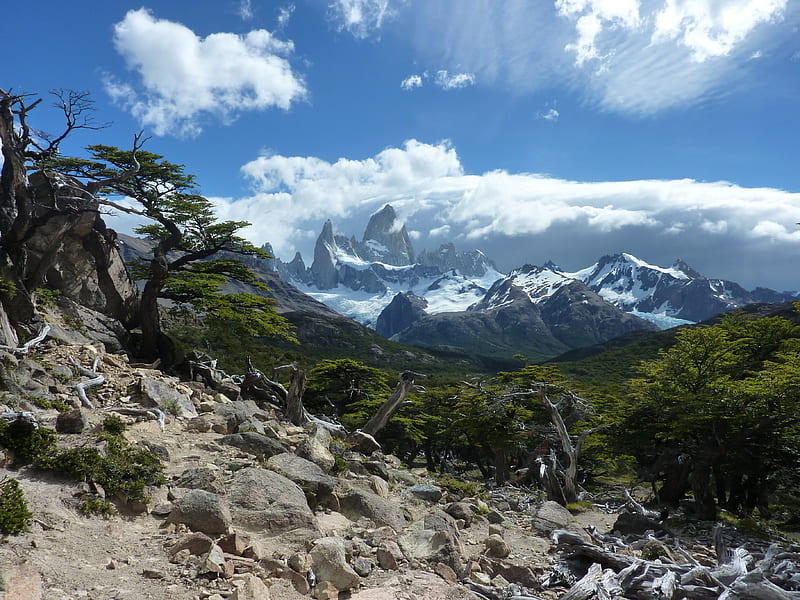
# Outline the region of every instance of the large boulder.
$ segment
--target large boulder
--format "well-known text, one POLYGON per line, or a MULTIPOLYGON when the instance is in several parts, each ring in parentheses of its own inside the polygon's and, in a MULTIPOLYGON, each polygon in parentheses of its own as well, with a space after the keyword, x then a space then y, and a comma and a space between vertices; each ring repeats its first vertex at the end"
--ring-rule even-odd
POLYGON ((204 490, 192 490, 174 502, 174 507, 168 518, 168 522, 183 523, 192 529, 210 535, 215 535, 225 533, 230 529, 232 521, 229 509, 224 499, 218 495, 204 490))
POLYGON ((554 529, 564 529, 573 518, 571 513, 565 508, 559 504, 553 501, 546 501, 537 509, 531 523, 534 529, 542 534, 549 535, 554 529))
POLYGON ((189 418, 198 416, 189 394, 161 380, 149 377, 142 377, 138 383, 139 401, 143 406, 159 408, 166 413, 189 418))
POLYGON ((270 457, 265 466, 270 469, 285 476, 299 485, 304 492, 318 497, 332 493, 335 486, 335 479, 325 474, 317 464, 291 453, 282 453, 270 457))
POLYGON ((335 537, 326 537, 317 539, 310 553, 313 560, 313 569, 319 583, 329 582, 339 591, 347 591, 359 585, 360 577, 347 562, 344 539, 335 537))
POLYGON ((367 517, 379 526, 388 526, 397 531, 401 530, 406 523, 405 514, 398 505, 371 492, 360 489, 353 489, 339 498, 340 506, 340 512, 350 519, 356 521, 362 517, 367 517))
POLYGON ((289 451, 287 447, 278 441, 261 434, 253 432, 230 434, 223 437, 221 441, 226 444, 237 448, 243 451, 261 458, 268 458, 278 454, 285 453, 289 451))
POLYGON ((196 467, 185 470, 175 481, 174 484, 177 487, 192 489, 199 489, 218 494, 224 494, 226 489, 218 470, 213 469, 206 467, 196 467))
POLYGON ((256 531, 276 534, 297 529, 306 529, 318 531, 318 526, 302 489, 289 479, 273 471, 254 467, 248 467, 237 472, 230 487, 229 498, 234 523, 238 526, 256 531))
POLYGON ((317 464, 320 468, 326 472, 330 472, 333 468, 335 464, 335 458, 330 450, 330 445, 332 441, 332 435, 327 429, 321 426, 313 426, 309 433, 308 437, 300 444, 296 451, 297 455, 317 464))

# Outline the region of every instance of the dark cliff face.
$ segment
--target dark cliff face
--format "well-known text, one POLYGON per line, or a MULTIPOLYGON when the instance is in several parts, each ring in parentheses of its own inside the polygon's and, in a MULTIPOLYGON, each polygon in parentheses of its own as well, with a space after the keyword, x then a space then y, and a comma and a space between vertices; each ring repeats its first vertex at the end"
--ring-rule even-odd
POLYGON ((389 305, 381 312, 376 321, 376 330, 378 334, 388 338, 408 328, 421 319, 426 315, 425 309, 427 305, 427 300, 409 292, 397 294, 389 305))
POLYGON ((365 230, 360 247, 356 249, 358 255, 362 258, 369 261, 378 261, 388 264, 398 266, 410 265, 416 263, 416 255, 404 224, 398 228, 396 211, 388 204, 371 217, 365 230))

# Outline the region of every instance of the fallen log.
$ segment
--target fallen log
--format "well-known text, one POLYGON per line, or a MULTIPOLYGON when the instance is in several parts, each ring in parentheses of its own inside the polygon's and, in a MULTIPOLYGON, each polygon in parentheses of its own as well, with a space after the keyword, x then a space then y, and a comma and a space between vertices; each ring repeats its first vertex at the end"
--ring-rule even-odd
POLYGON ((76 367, 82 375, 91 378, 75 385, 79 397, 83 405, 90 409, 94 409, 94 405, 89 399, 86 393, 87 389, 98 386, 105 382, 105 376, 95 373, 100 359, 99 355, 96 357, 91 370, 84 367, 70 355, 70 360, 76 367))
POLYGON ((38 335, 20 347, 13 347, 5 345, 0 345, 0 350, 4 350, 16 354, 28 354, 32 348, 39 344, 45 339, 51 328, 51 326, 46 323, 38 335))

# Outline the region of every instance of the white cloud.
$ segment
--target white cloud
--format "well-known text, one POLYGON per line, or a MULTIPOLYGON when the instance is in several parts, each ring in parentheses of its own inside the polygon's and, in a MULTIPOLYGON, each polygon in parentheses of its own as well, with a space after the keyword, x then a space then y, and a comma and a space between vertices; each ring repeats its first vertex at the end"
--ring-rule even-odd
POLYGON ((412 74, 402 81, 400 85, 402 89, 408 91, 412 90, 416 88, 422 87, 423 83, 421 76, 416 74, 412 74))
POLYGON ((329 16, 336 25, 339 31, 346 30, 351 33, 354 37, 362 39, 368 37, 381 29, 386 18, 392 15, 390 0, 333 0, 329 5, 329 16))
POLYGON ((127 12, 124 19, 114 26, 114 46, 141 79, 139 87, 110 77, 106 78, 106 89, 114 99, 121 102, 143 125, 151 127, 157 135, 169 134, 196 135, 202 130, 202 118, 212 115, 227 123, 234 120, 240 111, 261 110, 273 107, 286 109, 306 95, 305 83, 293 70, 286 57, 293 52, 293 42, 278 40, 267 30, 254 30, 244 35, 228 33, 215 33, 202 38, 180 23, 157 19, 145 8, 127 12))
POLYGON ((559 111, 554 108, 549 108, 536 114, 538 119, 542 119, 550 121, 556 121, 559 119, 560 115, 559 111))
MULTIPOLYGON (((313 157, 263 156, 245 165, 242 170, 255 186, 252 197, 220 203, 225 218, 243 219, 256 223, 249 234, 256 243, 271 242, 280 256, 290 257, 298 248, 308 257, 315 236, 326 218, 333 219, 342 232, 359 232, 371 213, 390 202, 403 216, 410 229, 428 233, 420 238, 420 248, 452 239, 462 246, 503 248, 495 259, 513 261, 504 268, 548 258, 530 255, 538 246, 555 247, 560 252, 587 251, 582 261, 595 260, 601 252, 631 251, 653 261, 661 254, 714 261, 732 269, 757 260, 764 264, 800 252, 800 229, 795 226, 800 208, 800 194, 767 188, 744 188, 725 182, 704 183, 691 180, 652 180, 609 182, 577 182, 528 173, 515 174, 497 170, 478 175, 465 174, 454 148, 447 142, 433 145, 410 140, 401 148, 387 148, 371 158, 360 160, 341 159, 332 163, 313 157)), ((725 276, 724 268, 716 267, 708 275, 725 276)))
POLYGON ((452 74, 445 70, 438 70, 433 80, 435 84, 445 90, 459 89, 473 85, 476 83, 475 75, 471 73, 458 73, 452 74))
POLYGON ((410 4, 403 21, 408 21, 420 62, 473 73, 481 85, 510 90, 514 94, 539 93, 557 88, 567 88, 582 96, 585 100, 606 110, 645 115, 694 104, 728 92, 737 85, 752 85, 753 78, 747 78, 759 67, 748 59, 759 51, 764 55, 794 37, 795 26, 800 20, 800 5, 783 0, 558 0, 548 3, 525 0, 442 0, 410 4))
POLYGON ((279 8, 279 12, 277 20, 279 30, 280 29, 284 29, 288 24, 290 19, 296 8, 294 3, 287 4, 287 6, 279 8))
POLYGON ((252 0, 240 0, 238 8, 238 14, 243 21, 251 20, 253 17, 252 0))
POLYGON ((412 74, 401 82, 401 88, 407 91, 409 91, 423 86, 423 81, 428 81, 446 91, 458 89, 462 89, 469 86, 475 85, 476 79, 474 74, 464 72, 451 74, 448 70, 441 69, 437 71, 432 75, 426 71, 421 74, 412 74))

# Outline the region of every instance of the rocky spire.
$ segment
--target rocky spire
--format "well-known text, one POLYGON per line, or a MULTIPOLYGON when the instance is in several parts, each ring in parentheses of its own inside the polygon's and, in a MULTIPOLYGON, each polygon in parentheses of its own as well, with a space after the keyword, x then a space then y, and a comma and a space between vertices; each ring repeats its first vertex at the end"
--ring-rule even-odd
POLYGON ((388 204, 370 218, 359 249, 359 254, 363 259, 378 261, 393 265, 401 266, 414 264, 417 258, 405 225, 398 226, 396 213, 392 206, 388 204))
POLYGON ((316 242, 314 254, 314 259, 311 268, 311 272, 312 280, 318 289, 330 289, 337 286, 338 280, 338 274, 336 268, 336 257, 337 245, 334 237, 332 221, 327 220, 324 225, 321 233, 316 242))

